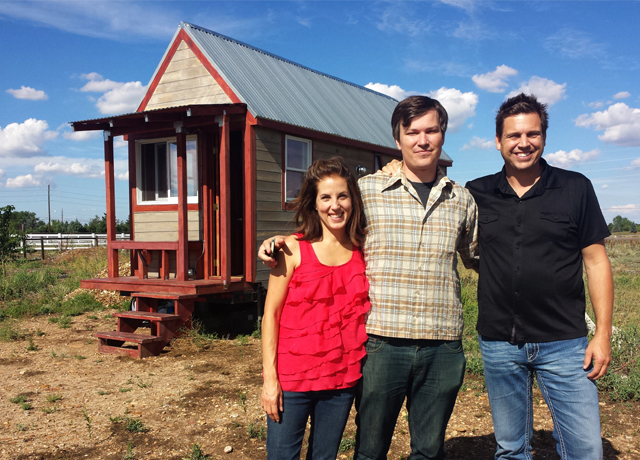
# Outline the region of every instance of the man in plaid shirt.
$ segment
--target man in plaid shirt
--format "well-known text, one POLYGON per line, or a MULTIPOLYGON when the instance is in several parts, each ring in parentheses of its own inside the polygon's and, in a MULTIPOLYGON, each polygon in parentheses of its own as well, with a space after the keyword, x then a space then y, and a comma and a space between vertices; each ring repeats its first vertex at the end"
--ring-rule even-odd
MULTIPOLYGON (((464 377, 465 359, 462 348, 463 310, 460 298, 460 283, 457 269, 458 253, 467 268, 477 268, 477 209, 473 198, 465 188, 450 180, 438 166, 448 122, 447 112, 438 101, 424 96, 412 96, 399 103, 393 114, 391 122, 394 138, 403 158, 403 167, 390 177, 380 173, 361 178, 359 182, 365 207, 368 234, 363 248, 370 285, 371 312, 366 325, 369 339, 366 345, 367 357, 363 360, 361 392, 356 399, 357 425, 355 460, 386 459, 398 416, 406 397, 411 437, 412 459, 444 459, 444 434, 464 377)), ((267 264, 273 264, 266 241, 258 256, 267 264)))

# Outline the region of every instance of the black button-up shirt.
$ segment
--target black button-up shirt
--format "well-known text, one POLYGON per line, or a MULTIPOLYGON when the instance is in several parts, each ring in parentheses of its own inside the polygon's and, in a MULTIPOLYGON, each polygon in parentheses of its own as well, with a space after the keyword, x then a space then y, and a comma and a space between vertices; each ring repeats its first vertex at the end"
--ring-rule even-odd
POLYGON ((541 177, 522 197, 518 197, 508 182, 504 168, 501 172, 469 182, 467 186, 478 205, 480 261, 478 295, 479 311, 477 329, 482 336, 514 343, 564 340, 585 336, 587 332, 584 316, 585 310, 585 297, 581 249, 606 238, 610 234, 590 181, 581 174, 552 167, 541 158, 543 170, 541 177))

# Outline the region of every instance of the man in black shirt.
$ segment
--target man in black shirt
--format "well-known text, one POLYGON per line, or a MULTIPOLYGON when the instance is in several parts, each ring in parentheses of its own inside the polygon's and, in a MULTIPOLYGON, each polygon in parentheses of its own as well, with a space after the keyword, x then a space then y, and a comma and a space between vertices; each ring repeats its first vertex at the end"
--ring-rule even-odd
POLYGON ((532 384, 534 375, 554 419, 554 434, 561 459, 602 459, 597 388, 594 381, 604 375, 611 358, 610 340, 613 303, 613 280, 604 242, 609 233, 590 181, 581 174, 552 167, 542 159, 548 121, 546 107, 533 96, 521 94, 503 102, 496 118, 496 145, 506 163, 501 172, 471 181, 466 185, 478 204, 480 259, 478 297, 479 307, 478 330, 497 443, 496 459, 530 459, 532 431, 532 384), (590 297, 595 311, 597 330, 589 343, 585 321, 585 299, 582 265, 586 268, 590 297))

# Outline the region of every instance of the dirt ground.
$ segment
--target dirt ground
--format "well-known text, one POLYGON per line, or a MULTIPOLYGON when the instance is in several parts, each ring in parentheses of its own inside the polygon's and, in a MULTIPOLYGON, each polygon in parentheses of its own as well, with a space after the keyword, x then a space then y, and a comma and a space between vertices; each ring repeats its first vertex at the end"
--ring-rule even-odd
MULTIPOLYGON (((198 444, 209 459, 265 459, 266 455, 263 438, 266 430, 265 417, 260 408, 261 375, 260 340, 244 336, 239 340, 217 340, 211 348, 197 351, 188 340, 167 348, 161 356, 137 360, 98 353, 94 331, 115 330, 115 321, 108 311, 74 317, 70 328, 64 330, 40 317, 22 321, 19 326, 33 333, 32 345, 28 340, 0 344, 0 459, 182 459, 203 458, 194 456, 193 444, 198 444), (10 402, 22 394, 27 401, 10 402)), ((459 397, 447 431, 446 448, 449 459, 491 459, 495 448, 488 399, 479 380, 467 379, 459 397)), ((605 459, 640 459, 640 403, 612 403, 605 398, 601 403, 605 459)), ((534 446, 536 459, 558 458, 551 433, 552 425, 548 411, 538 392, 536 396, 534 446)), ((410 452, 408 428, 404 409, 399 418, 389 458, 393 460, 407 458, 410 452)), ((344 450, 338 458, 351 458, 354 427, 353 412, 345 433, 344 450)))

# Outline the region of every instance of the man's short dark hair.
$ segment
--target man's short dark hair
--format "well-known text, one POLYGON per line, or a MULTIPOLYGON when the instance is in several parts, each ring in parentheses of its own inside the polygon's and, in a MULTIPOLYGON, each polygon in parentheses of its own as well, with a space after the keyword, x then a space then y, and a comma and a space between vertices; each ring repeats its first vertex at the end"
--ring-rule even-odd
POLYGON ((496 116, 496 134, 500 139, 503 133, 504 121, 507 117, 523 114, 535 113, 539 115, 541 122, 542 135, 546 140, 546 134, 548 126, 548 119, 547 106, 537 100, 536 96, 521 93, 518 95, 510 98, 501 104, 496 116))
POLYGON ((394 110, 391 121, 392 131, 395 140, 399 142, 400 134, 400 127, 406 128, 409 127, 414 119, 420 117, 429 111, 434 110, 438 113, 440 128, 444 136, 448 125, 448 113, 438 100, 433 99, 426 96, 410 96, 399 103, 394 110))

